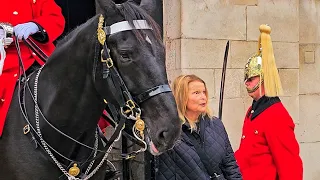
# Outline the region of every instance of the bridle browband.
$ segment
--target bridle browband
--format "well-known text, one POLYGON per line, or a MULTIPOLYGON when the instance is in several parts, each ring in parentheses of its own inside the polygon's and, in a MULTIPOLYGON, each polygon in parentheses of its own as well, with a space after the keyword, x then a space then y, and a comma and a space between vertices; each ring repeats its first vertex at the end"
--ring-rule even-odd
MULTIPOLYGON (((114 142, 118 140, 124 127, 125 121, 128 119, 135 120, 135 123, 132 129, 134 136, 146 146, 131 154, 135 154, 147 150, 147 145, 144 139, 145 124, 141 117, 141 110, 139 105, 148 99, 153 97, 162 93, 171 92, 171 90, 168 84, 159 85, 151 88, 140 94, 135 97, 132 97, 122 78, 118 72, 117 68, 113 65, 113 61, 109 53, 110 51, 107 44, 107 36, 116 33, 129 30, 138 29, 146 29, 153 30, 148 24, 146 20, 133 20, 134 26, 131 26, 128 21, 124 21, 116 23, 103 29, 104 17, 100 14, 97 34, 99 43, 102 47, 101 54, 101 61, 103 64, 103 79, 107 81, 109 86, 114 86, 112 94, 113 93, 120 108, 120 120, 117 120, 117 116, 112 118, 115 119, 115 131, 109 140, 103 150, 99 150, 98 147, 91 147, 82 143, 60 131, 49 122, 42 113, 38 105, 36 97, 38 80, 42 69, 42 66, 37 73, 34 90, 34 97, 28 84, 23 65, 21 57, 19 44, 16 37, 15 43, 18 51, 19 63, 23 70, 23 75, 25 80, 24 85, 24 94, 27 87, 35 104, 35 108, 40 114, 46 122, 48 124, 59 133, 69 139, 80 145, 99 153, 91 159, 92 153, 85 162, 78 162, 65 157, 47 143, 42 137, 40 130, 36 130, 30 122, 28 117, 23 95, 23 103, 21 103, 21 98, 19 92, 19 101, 21 111, 27 124, 24 128, 24 133, 27 134, 31 132, 33 141, 34 139, 50 156, 55 163, 68 179, 78 180, 91 178, 98 170, 106 159, 113 146, 114 142), (90 162, 90 168, 95 160, 100 158, 103 157, 101 161, 95 169, 89 174, 85 173, 85 175, 80 174, 80 170, 77 166, 82 163, 84 164, 90 162), (58 161, 54 158, 52 153, 49 154, 47 149, 52 150, 57 154, 66 160, 71 161, 74 166, 69 169, 69 173, 65 170, 66 165, 60 167, 58 161), (38 142, 37 138, 39 138, 41 143, 38 142), (32 134, 36 134, 36 138, 32 134)), ((27 44, 29 48, 33 50, 43 60, 47 58, 47 57, 32 41, 24 40, 27 44)), ((21 80, 19 76, 19 91, 21 91, 20 86, 21 80)), ((19 70, 19 75, 21 74, 19 70)))

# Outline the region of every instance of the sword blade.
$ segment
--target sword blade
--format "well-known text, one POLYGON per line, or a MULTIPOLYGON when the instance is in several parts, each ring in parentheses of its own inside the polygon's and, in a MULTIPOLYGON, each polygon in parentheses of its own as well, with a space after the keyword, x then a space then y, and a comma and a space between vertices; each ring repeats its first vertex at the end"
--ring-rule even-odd
POLYGON ((222 71, 220 87, 220 91, 219 108, 219 116, 218 116, 221 121, 222 119, 222 115, 223 99, 224 93, 225 77, 226 69, 228 56, 229 48, 229 40, 226 45, 224 59, 222 71))

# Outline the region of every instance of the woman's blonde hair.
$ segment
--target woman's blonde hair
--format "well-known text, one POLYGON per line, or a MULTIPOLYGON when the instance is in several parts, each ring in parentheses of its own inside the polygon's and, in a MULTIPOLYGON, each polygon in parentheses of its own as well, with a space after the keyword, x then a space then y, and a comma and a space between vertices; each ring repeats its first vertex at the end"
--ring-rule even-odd
MULTIPOLYGON (((208 92, 206 84, 202 79, 195 75, 191 74, 192 75, 181 75, 176 78, 173 83, 173 92, 177 105, 178 112, 180 120, 181 120, 184 124, 187 120, 191 127, 191 130, 195 130, 196 126, 195 122, 191 121, 189 121, 186 117, 187 106, 189 90, 189 83, 196 81, 202 82, 204 85, 206 90, 205 94, 206 94, 207 101, 208 103, 208 92)), ((207 103, 206 112, 201 115, 206 115, 210 117, 212 117, 212 113, 207 103)))

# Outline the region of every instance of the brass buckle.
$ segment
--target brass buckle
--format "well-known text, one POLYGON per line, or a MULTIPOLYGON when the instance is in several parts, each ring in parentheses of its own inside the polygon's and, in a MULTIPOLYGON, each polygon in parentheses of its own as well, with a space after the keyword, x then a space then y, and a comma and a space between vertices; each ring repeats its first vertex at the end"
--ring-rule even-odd
POLYGON ((113 62, 111 58, 110 57, 105 60, 105 58, 104 60, 102 56, 104 52, 104 49, 102 49, 101 52, 101 62, 106 63, 108 68, 114 67, 113 66, 113 62))
POLYGON ((108 68, 111 68, 113 66, 113 62, 111 58, 107 58, 106 63, 108 68))
POLYGON ((125 114, 127 117, 130 112, 133 116, 133 109, 136 107, 134 102, 132 101, 134 100, 129 99, 131 100, 128 100, 125 104, 125 108, 126 106, 125 111, 121 112, 124 114, 125 114))
POLYGON ((133 101, 133 99, 132 101, 131 99, 126 102, 126 107, 128 107, 132 112, 133 108, 135 108, 135 105, 133 101))
POLYGON ((106 63, 108 68, 114 67, 113 66, 113 62, 111 58, 107 58, 106 60, 102 58, 102 55, 101 57, 101 62, 106 63))
POLYGON ((137 156, 133 155, 128 155, 128 157, 127 155, 125 159, 128 160, 133 159, 137 156))
POLYGON ((23 128, 23 131, 24 135, 28 134, 30 131, 30 126, 29 125, 25 125, 23 128))

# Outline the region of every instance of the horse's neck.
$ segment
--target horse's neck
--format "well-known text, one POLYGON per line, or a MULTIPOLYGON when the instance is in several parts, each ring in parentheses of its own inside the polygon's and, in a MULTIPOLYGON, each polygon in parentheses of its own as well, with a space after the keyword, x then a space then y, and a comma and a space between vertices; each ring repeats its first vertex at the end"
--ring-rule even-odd
POLYGON ((38 90, 39 96, 39 101, 44 111, 55 121, 61 121, 65 126, 67 121, 69 126, 78 126, 79 122, 87 128, 91 123, 88 119, 96 118, 101 114, 102 102, 98 95, 93 83, 92 70, 88 69, 87 63, 77 62, 87 58, 93 60, 93 54, 91 57, 84 53, 86 52, 81 50, 84 54, 81 53, 75 57, 70 56, 64 59, 55 59, 64 62, 53 64, 52 62, 52 66, 44 67, 39 78, 38 90))
MULTIPOLYGON (((72 43, 56 52, 51 56, 48 62, 43 68, 40 74, 37 85, 38 101, 40 108, 47 120, 53 124, 54 126, 70 136, 80 141, 92 146, 94 141, 94 135, 98 120, 102 112, 104 105, 102 100, 95 89, 95 88, 92 76, 93 70, 90 66, 90 61, 94 62, 94 58, 96 41, 93 39, 94 35, 91 35, 92 38, 87 41, 81 42, 77 39, 72 43), (88 141, 92 143, 85 143, 88 141)), ((42 120, 40 125, 44 132, 50 132, 50 135, 44 135, 53 141, 60 137, 58 143, 57 141, 53 142, 53 146, 59 148, 61 153, 65 154, 73 151, 77 148, 79 148, 77 144, 60 135, 47 124, 40 115, 42 120), (64 148, 63 146, 67 146, 69 148, 64 148), (54 138, 52 136, 60 136, 54 138)), ((34 74, 32 81, 36 78, 34 74)), ((35 84, 31 82, 32 86, 35 84)))
POLYGON ((94 58, 96 51, 99 51, 99 47, 97 47, 97 40, 95 36, 97 20, 93 19, 81 27, 81 31, 76 31, 70 39, 70 42, 66 41, 64 45, 55 51, 42 71, 39 78, 39 96, 47 97, 39 100, 42 105, 44 110, 53 120, 61 123, 65 126, 77 127, 81 130, 80 124, 86 129, 96 124, 92 121, 97 121, 97 119, 101 114, 103 107, 103 102, 97 94, 93 80, 93 70, 90 66, 96 61, 94 58))

